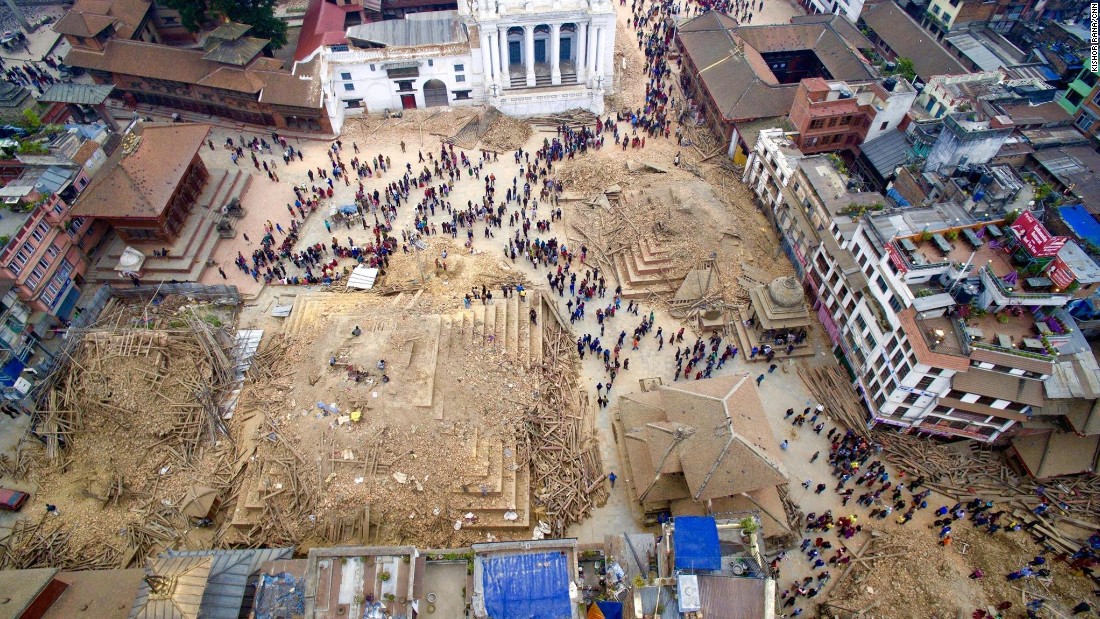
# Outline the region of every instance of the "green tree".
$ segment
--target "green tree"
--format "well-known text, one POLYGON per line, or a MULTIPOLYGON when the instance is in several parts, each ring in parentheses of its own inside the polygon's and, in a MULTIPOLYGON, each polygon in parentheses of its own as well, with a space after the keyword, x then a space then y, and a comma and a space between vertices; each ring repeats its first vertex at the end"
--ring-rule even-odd
POLYGON ((897 68, 894 72, 904 77, 907 81, 912 82, 916 76, 914 65, 912 59, 905 57, 899 57, 895 60, 897 68))
POLYGON ((250 35, 271 40, 268 46, 271 49, 279 49, 287 44, 287 24, 274 16, 275 0, 165 0, 167 6, 180 12, 182 24, 191 32, 198 32, 206 22, 226 20, 252 25, 250 35))

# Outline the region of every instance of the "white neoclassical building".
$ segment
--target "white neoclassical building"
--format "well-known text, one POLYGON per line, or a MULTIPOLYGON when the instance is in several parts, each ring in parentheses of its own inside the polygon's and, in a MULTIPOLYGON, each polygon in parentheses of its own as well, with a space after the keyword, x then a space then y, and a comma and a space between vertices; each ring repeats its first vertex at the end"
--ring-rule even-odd
POLYGON ((325 77, 322 87, 333 128, 338 132, 346 117, 365 113, 431 107, 491 104, 510 116, 550 114, 580 108, 604 114, 604 96, 614 90, 614 58, 615 12, 609 0, 489 0, 460 1, 460 10, 411 14, 402 19, 367 23, 346 29, 346 42, 318 48, 325 77))
POLYGON ((479 57, 486 100, 509 115, 526 115, 559 112, 574 108, 584 108, 599 114, 603 113, 603 96, 613 90, 614 62, 615 12, 610 0, 471 0, 459 3, 459 14, 466 26, 473 53, 479 57))

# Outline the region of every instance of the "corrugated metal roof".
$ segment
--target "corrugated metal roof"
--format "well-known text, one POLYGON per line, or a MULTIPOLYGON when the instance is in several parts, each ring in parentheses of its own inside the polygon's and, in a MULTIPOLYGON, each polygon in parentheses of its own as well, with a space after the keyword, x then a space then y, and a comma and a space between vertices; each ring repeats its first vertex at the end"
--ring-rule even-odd
POLYGON ((354 26, 347 30, 347 38, 359 47, 367 47, 378 45, 393 47, 429 45, 437 45, 466 42, 468 38, 456 16, 456 11, 431 13, 432 18, 387 20, 354 26))
POLYGON ((905 162, 909 145, 908 141, 904 133, 895 128, 865 143, 860 147, 861 152, 883 178, 890 178, 898 166, 905 162))
POLYGON ((130 619, 198 619, 204 592, 213 561, 210 556, 195 556, 172 558, 162 556, 146 566, 146 577, 139 590, 130 614, 130 619), (165 583, 164 591, 158 590, 157 583, 165 583))
POLYGON ((177 560, 198 560, 207 559, 212 562, 201 598, 201 607, 198 614, 204 619, 237 619, 248 587, 248 577, 257 570, 261 564, 268 561, 291 558, 294 548, 272 549, 180 551, 169 550, 160 556, 177 560))
POLYGON ((1005 66, 1005 62, 1000 59, 979 40, 969 33, 961 33, 961 34, 949 36, 946 40, 965 56, 978 66, 981 71, 992 71, 1005 66))
POLYGON ((758 619, 765 616, 767 588, 765 579, 702 575, 698 575, 701 598, 705 616, 709 619, 758 619))
POLYGON ((63 83, 59 82, 50 86, 38 100, 42 102, 53 103, 63 103, 87 105, 97 105, 103 103, 114 89, 113 85, 80 84, 74 83, 63 83))

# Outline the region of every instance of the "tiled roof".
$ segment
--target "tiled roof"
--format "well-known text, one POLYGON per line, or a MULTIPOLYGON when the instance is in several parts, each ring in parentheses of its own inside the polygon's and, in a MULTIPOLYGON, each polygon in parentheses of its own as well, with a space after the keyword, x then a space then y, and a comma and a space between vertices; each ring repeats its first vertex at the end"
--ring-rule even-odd
POLYGON ((691 497, 695 500, 708 500, 752 491, 786 482, 786 471, 775 452, 777 443, 768 423, 759 396, 749 375, 741 373, 717 378, 666 385, 654 392, 637 393, 623 396, 620 401, 620 413, 626 434, 627 457, 635 490, 640 495, 653 485, 646 497, 646 503, 691 497), (666 462, 658 478, 656 468, 666 453, 679 461, 677 466, 666 462), (677 446, 671 439, 678 430, 685 432, 677 446))
POLYGON ((347 43, 344 24, 348 9, 357 10, 361 8, 357 5, 351 5, 344 7, 322 0, 311 0, 303 19, 303 23, 295 50, 294 59, 299 62, 310 56, 320 47, 347 43))
POLYGON ((200 50, 191 50, 138 41, 112 39, 107 43, 103 52, 74 49, 66 56, 65 62, 70 65, 124 75, 130 75, 147 78, 170 80, 197 85, 210 74, 224 68, 239 79, 235 81, 222 79, 220 88, 239 92, 254 93, 260 90, 244 77, 245 70, 233 68, 203 58, 204 53, 200 50))
POLYGON ((846 41, 843 33, 827 20, 781 25, 757 26, 736 26, 736 22, 712 11, 708 11, 684 24, 677 33, 683 52, 689 57, 722 115, 726 120, 739 121, 768 117, 785 116, 790 109, 798 83, 780 85, 761 53, 811 49, 835 80, 865 80, 875 77, 856 49, 866 40, 861 36, 855 41, 846 41))
POLYGON ((84 105, 97 105, 103 103, 114 89, 113 85, 82 84, 57 82, 50 86, 38 100, 47 103, 68 103, 84 105))
POLYGON ((184 123, 145 125, 141 135, 141 142, 133 152, 127 155, 124 148, 116 151, 76 201, 72 211, 75 216, 121 217, 156 217, 160 215, 185 173, 193 158, 206 139, 211 127, 207 125, 184 123))
POLYGON ((78 0, 66 14, 54 24, 53 30, 61 34, 88 37, 94 36, 113 23, 119 38, 131 39, 149 12, 151 3, 146 0, 78 0))
POLYGON ((312 62, 296 65, 293 72, 280 69, 281 63, 273 59, 261 57, 244 67, 232 66, 204 58, 204 51, 171 47, 138 41, 111 39, 103 52, 73 49, 64 60, 67 64, 116 74, 167 80, 256 95, 262 92, 259 101, 279 105, 316 109, 321 106, 322 98, 320 83, 320 61, 317 57, 312 62))
POLYGON ((935 75, 956 75, 970 73, 940 45, 937 41, 894 2, 885 1, 878 4, 867 6, 859 18, 900 57, 906 57, 913 61, 914 69, 917 75, 926 82, 935 75))
POLYGON ((270 104, 311 108, 315 109, 322 106, 321 75, 321 60, 319 55, 307 63, 296 63, 292 73, 285 71, 255 71, 254 73, 262 79, 265 85, 258 101, 270 104))

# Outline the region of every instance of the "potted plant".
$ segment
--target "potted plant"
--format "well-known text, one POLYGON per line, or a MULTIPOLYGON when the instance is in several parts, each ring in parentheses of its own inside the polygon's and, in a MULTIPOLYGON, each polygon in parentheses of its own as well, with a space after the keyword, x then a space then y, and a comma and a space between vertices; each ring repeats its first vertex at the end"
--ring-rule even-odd
POLYGON ((390 580, 391 576, 391 574, 387 571, 382 571, 379 575, 379 580, 383 582, 390 580))
POLYGON ((745 517, 738 522, 741 529, 741 534, 743 538, 747 538, 757 531, 759 527, 755 519, 751 517, 745 517))

